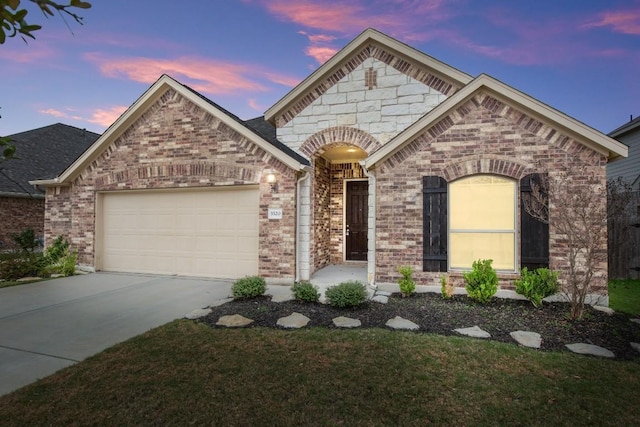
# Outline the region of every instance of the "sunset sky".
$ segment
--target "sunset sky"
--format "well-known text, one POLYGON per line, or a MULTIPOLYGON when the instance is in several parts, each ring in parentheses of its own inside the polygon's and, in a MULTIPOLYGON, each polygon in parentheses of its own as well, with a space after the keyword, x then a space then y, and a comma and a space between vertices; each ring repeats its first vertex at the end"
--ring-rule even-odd
POLYGON ((33 40, 9 39, 0 48, 0 116, 0 135, 11 134, 59 122, 101 133, 164 72, 196 90, 243 119, 257 117, 366 28, 373 27, 473 76, 484 72, 607 134, 640 113, 640 0, 369 0, 199 0, 179 1, 149 0, 91 0, 92 9, 79 11, 86 23, 81 27, 67 17, 68 28, 61 17, 45 18, 29 4, 28 22, 44 25, 33 40))

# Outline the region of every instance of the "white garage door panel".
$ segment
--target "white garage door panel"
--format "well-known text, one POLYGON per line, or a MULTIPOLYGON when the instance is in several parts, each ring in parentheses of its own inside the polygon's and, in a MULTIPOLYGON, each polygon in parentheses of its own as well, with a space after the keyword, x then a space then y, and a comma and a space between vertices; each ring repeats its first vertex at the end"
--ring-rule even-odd
POLYGON ((112 271, 234 278, 256 274, 258 270, 258 218, 259 194, 257 189, 236 189, 217 191, 157 191, 104 194, 102 206, 103 239, 102 250, 102 270, 112 271))

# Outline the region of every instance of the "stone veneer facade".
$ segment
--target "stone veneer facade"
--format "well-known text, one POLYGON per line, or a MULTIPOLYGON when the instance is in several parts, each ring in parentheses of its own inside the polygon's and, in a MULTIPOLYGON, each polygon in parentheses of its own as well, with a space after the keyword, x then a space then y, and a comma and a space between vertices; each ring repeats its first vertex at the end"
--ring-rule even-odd
POLYGON ((327 129, 342 127, 350 127, 366 133, 383 145, 444 100, 447 96, 437 90, 406 75, 382 61, 374 58, 367 58, 350 73, 340 79, 283 126, 277 129, 278 139, 297 151, 311 136, 327 129), (368 70, 377 74, 376 86, 368 86, 365 75, 368 70))
POLYGON ((36 237, 42 237, 43 233, 45 206, 44 198, 40 197, 0 197, 0 216, 4 225, 0 229, 0 251, 10 249, 19 249, 18 245, 13 241, 13 236, 21 233, 28 229, 33 229, 36 237))
MULTIPOLYGON (((463 177, 481 173, 502 175, 518 180, 531 173, 548 172, 551 184, 561 172, 580 170, 587 176, 573 175, 571 188, 551 188, 551 193, 563 194, 591 179, 601 186, 606 183, 605 169, 606 157, 577 142, 568 136, 481 91, 450 114, 430 127, 377 167, 374 172, 376 176, 376 283, 392 283, 398 280, 397 265, 411 265, 416 270, 414 276, 418 284, 438 286, 442 272, 422 272, 423 213, 422 204, 422 176, 441 176, 448 182, 463 177)), ((554 230, 554 198, 550 202, 550 269, 567 272, 568 266, 566 240, 554 230)), ((594 288, 606 292, 606 259, 599 269, 594 288)), ((514 289, 513 280, 519 275, 501 273, 499 277, 501 289, 514 289)), ((457 286, 463 286, 462 273, 450 271, 449 276, 457 286)), ((606 238, 601 249, 606 252, 606 238)), ((603 193, 602 204, 607 202, 603 193)))
POLYGON ((45 234, 47 242, 61 234, 69 237, 74 249, 79 250, 79 265, 95 266, 96 206, 97 192, 189 188, 213 188, 221 186, 260 185, 259 248, 258 274, 267 277, 292 279, 295 275, 295 232, 296 210, 295 201, 296 173, 259 147, 210 114, 170 89, 132 125, 97 157, 74 181, 72 187, 48 187, 46 196, 47 214, 45 234), (273 192, 266 180, 266 171, 276 171, 278 178, 278 193, 273 192), (284 217, 278 221, 267 219, 267 208, 282 208, 284 217))

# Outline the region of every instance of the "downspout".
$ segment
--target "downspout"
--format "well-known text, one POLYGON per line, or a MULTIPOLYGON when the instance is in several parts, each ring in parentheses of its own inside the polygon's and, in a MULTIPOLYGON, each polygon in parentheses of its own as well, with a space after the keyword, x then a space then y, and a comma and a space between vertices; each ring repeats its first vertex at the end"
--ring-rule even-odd
POLYGON ((301 279, 300 267, 302 255, 301 256, 302 248, 302 243, 300 238, 301 232, 300 233, 301 223, 301 187, 303 182, 309 179, 311 175, 308 167, 305 167, 302 171, 302 175, 297 179, 296 184, 296 258, 295 262, 296 267, 295 282, 299 282, 301 279))
POLYGON ((364 160, 359 162, 365 174, 369 180, 368 203, 368 228, 367 232, 368 244, 367 269, 367 277, 368 285, 373 289, 377 289, 377 284, 375 283, 376 263, 376 247, 375 243, 376 221, 376 177, 374 171, 366 169, 364 160))

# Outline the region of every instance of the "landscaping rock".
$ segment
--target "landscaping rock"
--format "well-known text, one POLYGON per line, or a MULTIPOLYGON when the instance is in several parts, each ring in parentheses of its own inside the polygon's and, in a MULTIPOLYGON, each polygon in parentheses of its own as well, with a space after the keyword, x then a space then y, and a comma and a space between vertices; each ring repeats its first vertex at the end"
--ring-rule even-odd
POLYGON ((640 343, 632 342, 630 344, 632 348, 639 352, 640 352, 640 343))
POLYGON ((390 292, 378 290, 376 290, 375 293, 375 295, 383 296, 387 296, 388 297, 392 295, 392 293, 390 292))
POLYGON ((42 280, 40 277, 22 277, 24 278, 17 279, 16 282, 26 282, 42 280))
POLYGON ((228 327, 243 327, 249 325, 254 321, 238 314, 234 315, 229 315, 220 317, 216 325, 228 327))
POLYGON ((478 338, 490 338, 491 336, 489 333, 483 330, 477 326, 473 326, 473 327, 454 329, 454 331, 460 334, 467 336, 478 338))
POLYGON ((539 349, 541 346, 542 339, 540 334, 534 332, 522 331, 515 331, 510 333, 510 336, 517 342, 521 345, 527 347, 539 349))
POLYGON ((571 351, 575 353, 582 354, 591 355, 600 357, 613 358, 615 357, 614 353, 609 350, 602 347, 590 344, 582 343, 574 343, 572 344, 567 344, 566 347, 571 351))
POLYGON ((613 315, 615 312, 614 310, 608 307, 595 305, 593 307, 594 311, 595 310, 603 312, 609 315, 613 315))
POLYGON ((374 302, 380 303, 383 304, 387 304, 388 302, 388 296, 379 295, 375 295, 371 300, 374 302))
POLYGON ((295 312, 288 316, 278 319, 277 325, 286 328, 290 328, 294 329, 297 328, 301 328, 305 326, 310 322, 309 318, 299 313, 295 312))
POLYGON ((387 321, 385 325, 393 329, 400 330, 418 330, 419 326, 411 321, 403 318, 399 316, 397 316, 387 321))
POLYGON ((203 317, 211 313, 212 309, 210 308, 203 308, 201 309, 197 309, 192 311, 184 316, 187 319, 193 320, 196 319, 203 317))
POLYGON ((630 321, 636 323, 636 324, 640 324, 640 319, 638 318, 634 318, 630 319, 630 321))
POLYGON ((295 298, 293 294, 291 293, 288 294, 282 293, 278 294, 276 294, 271 296, 271 301, 279 303, 294 300, 295 298))
POLYGON ((340 316, 333 319, 332 320, 333 324, 337 327, 344 328, 351 328, 360 327, 362 322, 358 319, 349 318, 349 317, 340 316))

